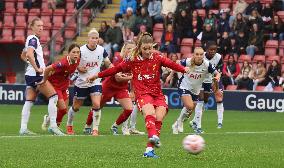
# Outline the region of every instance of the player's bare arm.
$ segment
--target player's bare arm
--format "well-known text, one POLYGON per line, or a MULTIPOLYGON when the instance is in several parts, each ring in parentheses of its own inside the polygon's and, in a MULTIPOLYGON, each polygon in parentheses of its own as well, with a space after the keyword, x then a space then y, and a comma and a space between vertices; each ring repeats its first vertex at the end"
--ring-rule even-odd
POLYGON ((107 56, 104 60, 105 67, 110 68, 114 67, 113 66, 113 65, 107 56))
POLYGON ((23 51, 22 52, 20 56, 20 57, 24 62, 28 62, 27 55, 26 56, 27 52, 23 51))
POLYGON ((85 67, 79 67, 78 65, 77 69, 79 73, 86 73, 87 72, 87 68, 85 67))

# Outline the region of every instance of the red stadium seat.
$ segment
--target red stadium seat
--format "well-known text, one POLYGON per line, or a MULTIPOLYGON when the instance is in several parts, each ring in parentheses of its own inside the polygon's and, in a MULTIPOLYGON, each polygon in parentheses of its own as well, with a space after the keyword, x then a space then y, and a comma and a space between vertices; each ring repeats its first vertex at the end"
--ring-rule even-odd
POLYGON ((187 58, 191 58, 192 57, 192 53, 186 53, 188 54, 183 54, 182 58, 184 59, 187 58))
POLYGON ((25 34, 25 29, 15 29, 15 34, 14 32, 15 35, 14 40, 18 42, 23 43, 25 42, 25 38, 27 38, 25 36, 26 32, 25 34))
POLYGON ((192 47, 190 46, 181 46, 180 49, 181 54, 184 55, 191 53, 192 53, 192 47))
POLYGON ((255 55, 253 58, 253 63, 255 63, 259 61, 265 62, 265 55, 255 55))
POLYGON ((56 44, 55 47, 55 51, 58 52, 61 50, 61 44, 56 44))
POLYGON ((5 15, 4 18, 4 22, 3 27, 6 28, 14 28, 14 16, 12 15, 5 15))
POLYGON ((264 91, 265 86, 256 86, 255 92, 256 91, 264 91))
POLYGON ((237 89, 237 85, 228 85, 226 88, 226 90, 236 90, 237 89))
POLYGON ((162 23, 156 23, 153 28, 153 30, 160 31, 162 31, 163 33, 164 27, 162 23))
POLYGON ((280 71, 284 72, 284 64, 282 64, 282 69, 281 67, 282 70, 280 71))
POLYGON ((20 9, 24 9, 24 2, 17 2, 17 9, 19 10, 20 9))
POLYGON ((53 12, 52 9, 44 8, 43 10, 42 8, 41 15, 42 16, 50 16, 51 17, 53 12))
POLYGON ((192 48, 193 44, 193 39, 191 38, 183 38, 181 44, 181 46, 191 46, 192 48))
POLYGON ((194 46, 195 47, 201 47, 202 45, 201 41, 200 40, 196 40, 194 46))
POLYGON ((30 8, 29 15, 30 16, 39 16, 41 12, 40 13, 40 9, 32 8, 31 10, 30 8))
POLYGON ((278 46, 278 41, 276 40, 267 40, 266 45, 265 43, 265 48, 268 47, 266 48, 272 47, 273 48, 277 48, 278 46))
POLYGON ((21 15, 26 16, 28 14, 28 10, 24 8, 19 8, 17 11, 17 15, 21 15))
POLYGON ((66 9, 74 9, 75 7, 74 6, 74 2, 67 2, 66 5, 66 9))
POLYGON ((243 63, 245 60, 249 62, 251 62, 252 57, 248 55, 241 55, 238 59, 239 64, 240 63, 243 63))
POLYGON ((8 43, 12 42, 13 38, 12 40, 12 29, 8 28, 4 28, 2 31, 2 38, 0 40, 1 43, 8 43))
POLYGON ((5 4, 5 8, 8 9, 15 9, 15 2, 7 2, 6 0, 5 4))
POLYGON ((6 14, 11 15, 15 15, 16 11, 16 9, 14 8, 7 8, 9 9, 6 8, 5 12, 4 10, 4 15, 8 15, 6 14))
POLYGON ((26 28, 27 27, 26 18, 25 16, 16 16, 16 28, 26 28))
POLYGON ((270 55, 272 56, 267 56, 266 61, 266 63, 270 63, 274 60, 278 61, 279 64, 280 62, 280 57, 275 55, 270 55))
POLYGON ((230 8, 230 4, 228 3, 220 3, 219 5, 219 9, 223 9, 230 8))
POLYGON ((49 9, 48 4, 48 2, 46 0, 45 2, 43 1, 41 5, 41 9, 49 9))
POLYGON ((58 23, 61 24, 65 23, 63 21, 63 16, 55 16, 54 14, 53 19, 53 23, 58 25, 58 23))
POLYGON ((282 42, 279 44, 279 56, 284 56, 284 41, 280 41, 282 42))
POLYGON ((50 15, 43 15, 42 14, 41 19, 43 22, 44 23, 51 23, 51 19, 50 15))
POLYGON ((74 29, 73 30, 71 29, 66 29, 64 32, 64 37, 70 39, 74 38, 74 37, 76 33, 74 29))
POLYGON ((53 13, 54 16, 64 16, 65 14, 65 9, 55 9, 53 13))
POLYGON ((28 18, 28 23, 31 23, 32 20, 38 16, 33 15, 29 15, 28 18))
POLYGON ((284 18, 284 11, 278 11, 277 14, 282 20, 283 22, 284 18))
POLYGON ((283 92, 284 90, 281 86, 277 86, 273 88, 273 91, 276 92, 283 92))
POLYGON ((12 72, 8 72, 10 73, 6 73, 6 78, 8 83, 13 84, 16 82, 16 73, 12 72))
POLYGON ((265 55, 267 56, 272 55, 276 55, 277 48, 265 48, 265 55))

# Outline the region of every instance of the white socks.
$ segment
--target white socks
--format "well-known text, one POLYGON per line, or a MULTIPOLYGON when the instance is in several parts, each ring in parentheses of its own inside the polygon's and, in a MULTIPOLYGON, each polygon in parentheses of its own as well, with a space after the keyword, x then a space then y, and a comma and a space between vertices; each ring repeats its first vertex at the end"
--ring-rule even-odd
POLYGON ((195 108, 195 112, 194 121, 197 125, 197 128, 201 128, 201 122, 203 111, 204 102, 202 101, 203 102, 198 102, 195 108))
POLYGON ((19 129, 24 130, 28 129, 27 128, 27 126, 29 119, 31 107, 33 106, 33 102, 31 101, 25 101, 25 103, 22 110, 21 123, 21 128, 19 129))
POLYGON ((179 116, 177 120, 178 124, 183 122, 187 119, 189 118, 189 114, 188 110, 184 107, 183 108, 181 111, 179 116))
POLYGON ((57 127, 56 119, 57 115, 57 107, 58 95, 53 95, 53 96, 49 98, 48 110, 50 121, 50 127, 55 128, 53 127, 57 127))
POLYGON ((93 130, 97 130, 98 132, 99 123, 100 125, 101 114, 101 110, 99 109, 92 109, 93 113, 93 130))
POLYGON ((217 109, 218 123, 221 123, 222 125, 223 117, 224 107, 223 106, 223 102, 219 103, 217 103, 217 109))
POLYGON ((130 127, 131 129, 135 129, 136 125, 137 116, 138 110, 138 108, 136 104, 134 104, 133 110, 130 117, 130 127))
POLYGON ((67 126, 73 126, 73 120, 75 113, 74 109, 72 108, 74 107, 70 107, 69 111, 68 112, 67 126))

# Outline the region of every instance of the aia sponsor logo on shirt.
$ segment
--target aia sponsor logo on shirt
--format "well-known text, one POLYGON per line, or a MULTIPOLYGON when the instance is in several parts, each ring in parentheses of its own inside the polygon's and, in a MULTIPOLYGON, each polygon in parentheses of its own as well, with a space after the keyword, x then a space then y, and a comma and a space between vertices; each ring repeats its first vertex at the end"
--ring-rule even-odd
POLYGON ((155 74, 145 75, 138 74, 138 80, 145 80, 154 79, 155 78, 155 74))
POLYGON ((87 62, 86 67, 93 67, 98 66, 98 63, 96 62, 90 62, 92 63, 88 63, 87 62))
POLYGON ((194 74, 190 73, 192 74, 188 74, 188 77, 194 79, 199 79, 203 76, 200 74, 194 74))

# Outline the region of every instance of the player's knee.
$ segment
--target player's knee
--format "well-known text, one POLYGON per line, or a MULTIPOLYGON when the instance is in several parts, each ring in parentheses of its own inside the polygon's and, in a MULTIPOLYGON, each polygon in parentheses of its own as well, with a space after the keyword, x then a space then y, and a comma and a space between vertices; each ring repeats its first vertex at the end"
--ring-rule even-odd
POLYGON ((194 108, 194 104, 192 103, 188 104, 185 105, 185 106, 188 112, 189 110, 191 112, 194 108))
POLYGON ((49 97, 49 102, 54 102, 54 104, 57 104, 58 100, 58 95, 56 94, 53 95, 49 97))

